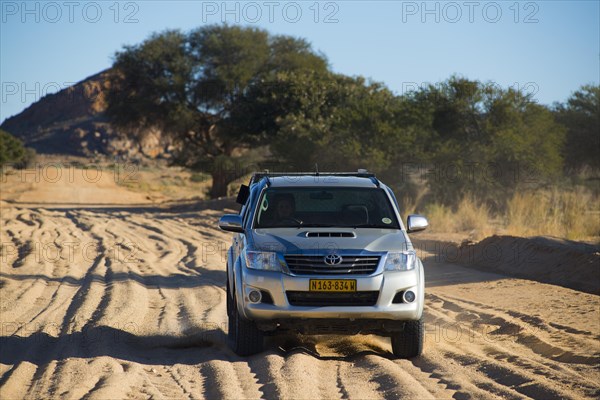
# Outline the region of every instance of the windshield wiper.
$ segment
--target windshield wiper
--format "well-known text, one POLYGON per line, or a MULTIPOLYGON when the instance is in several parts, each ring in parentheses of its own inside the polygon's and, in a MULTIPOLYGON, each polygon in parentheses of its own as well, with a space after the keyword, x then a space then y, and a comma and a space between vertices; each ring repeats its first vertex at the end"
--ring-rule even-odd
POLYGON ((400 229, 394 226, 385 225, 369 224, 358 224, 360 225, 355 225, 349 226, 355 229, 358 228, 371 228, 390 229, 400 229))
POLYGON ((268 225, 264 226, 257 226, 256 229, 268 229, 287 228, 300 228, 304 226, 305 225, 268 225))
POLYGON ((300 226, 305 227, 321 227, 325 228, 334 227, 337 225, 329 224, 317 224, 314 223, 310 224, 303 224, 300 226))

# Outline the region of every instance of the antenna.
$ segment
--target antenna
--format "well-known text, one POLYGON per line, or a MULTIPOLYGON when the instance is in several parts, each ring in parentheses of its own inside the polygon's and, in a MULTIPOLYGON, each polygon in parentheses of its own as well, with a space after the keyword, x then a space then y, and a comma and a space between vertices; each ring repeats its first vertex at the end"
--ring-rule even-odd
POLYGON ((318 165, 318 163, 315 163, 316 176, 320 175, 319 174, 318 165))

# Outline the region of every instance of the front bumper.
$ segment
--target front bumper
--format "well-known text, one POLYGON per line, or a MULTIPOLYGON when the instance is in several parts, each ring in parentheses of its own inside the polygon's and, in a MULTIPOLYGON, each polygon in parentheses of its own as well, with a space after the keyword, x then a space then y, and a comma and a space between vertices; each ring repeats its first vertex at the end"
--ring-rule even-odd
POLYGON ((361 319, 384 320, 416 320, 420 318, 423 310, 424 294, 422 267, 420 262, 418 268, 410 271, 388 271, 371 276, 357 275, 348 275, 332 277, 331 275, 299 276, 293 276, 278 272, 259 271, 240 267, 243 278, 236 286, 240 289, 238 293, 238 307, 241 315, 247 319, 258 321, 293 319, 342 319, 357 320, 361 319), (356 279, 358 292, 367 291, 375 291, 379 293, 376 303, 371 306, 292 306, 288 301, 286 291, 309 291, 309 279, 356 279), (248 295, 252 289, 267 291, 271 296, 274 304, 254 303, 249 301, 248 295), (411 290, 417 294, 416 299, 411 303, 394 304, 392 301, 397 292, 411 290))

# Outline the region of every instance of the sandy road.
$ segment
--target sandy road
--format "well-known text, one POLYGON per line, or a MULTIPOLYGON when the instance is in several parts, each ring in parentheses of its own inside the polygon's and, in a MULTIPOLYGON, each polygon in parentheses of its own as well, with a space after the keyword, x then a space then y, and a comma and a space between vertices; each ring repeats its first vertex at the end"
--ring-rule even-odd
POLYGON ((2 262, 0 268, 1 302, 0 399, 37 398, 311 398, 408 398, 415 399, 436 398, 475 399, 498 398, 598 398, 600 394, 600 297, 559 287, 482 272, 445 263, 434 255, 424 254, 428 286, 426 301, 427 329, 424 356, 412 361, 392 359, 388 340, 372 336, 342 337, 312 337, 286 336, 269 339, 266 352, 243 360, 225 346, 226 330, 224 252, 230 236, 215 229, 220 210, 172 210, 156 208, 19 208, 3 204, 1 219, 2 262))

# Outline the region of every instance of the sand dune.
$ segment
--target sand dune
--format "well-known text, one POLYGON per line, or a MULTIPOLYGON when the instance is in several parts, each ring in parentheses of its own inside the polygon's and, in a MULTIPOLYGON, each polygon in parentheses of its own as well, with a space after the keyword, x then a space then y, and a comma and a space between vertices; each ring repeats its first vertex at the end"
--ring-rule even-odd
POLYGON ((204 210, 194 207, 52 208, 47 205, 23 207, 4 203, 1 208, 2 261, 0 271, 1 286, 0 399, 41 398, 296 398, 424 399, 429 398, 481 399, 506 398, 598 398, 600 394, 600 297, 579 291, 458 266, 431 252, 423 252, 428 283, 426 302, 427 333, 424 355, 412 361, 392 359, 389 340, 373 336, 340 337, 336 336, 306 337, 291 335, 269 338, 266 352, 245 359, 234 355, 225 344, 226 329, 224 253, 230 237, 214 227, 225 203, 214 203, 204 210))
POLYGON ((525 238, 509 236, 492 236, 474 244, 467 244, 460 247, 460 262, 472 267, 485 270, 508 274, 512 276, 526 278, 545 283, 549 283, 593 294, 600 295, 600 246, 550 237, 541 237, 525 238))

